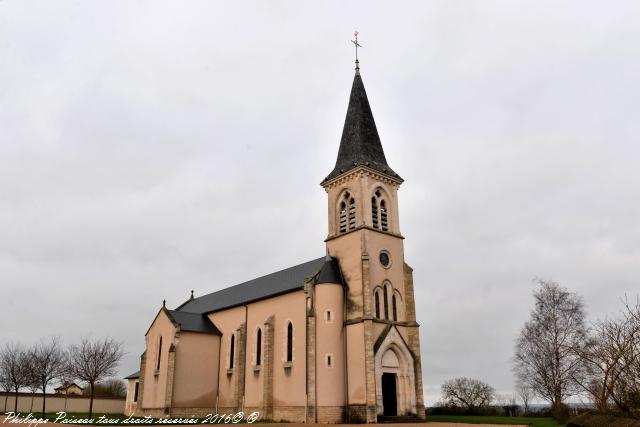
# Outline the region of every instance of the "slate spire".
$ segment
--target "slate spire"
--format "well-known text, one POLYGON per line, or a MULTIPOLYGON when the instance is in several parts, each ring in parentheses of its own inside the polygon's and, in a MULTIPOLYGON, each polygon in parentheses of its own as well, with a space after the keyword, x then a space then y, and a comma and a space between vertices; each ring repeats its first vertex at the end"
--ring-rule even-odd
POLYGON ((364 165, 397 179, 403 180, 392 170, 387 163, 361 76, 358 63, 356 61, 356 70, 351 91, 350 98, 335 168, 323 181, 329 180, 359 165, 364 165))

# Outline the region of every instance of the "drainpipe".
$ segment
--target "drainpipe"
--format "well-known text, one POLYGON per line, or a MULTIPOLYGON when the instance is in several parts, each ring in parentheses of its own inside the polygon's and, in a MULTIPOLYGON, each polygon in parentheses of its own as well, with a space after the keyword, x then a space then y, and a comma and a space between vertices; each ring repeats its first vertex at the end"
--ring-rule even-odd
POLYGON ((219 343, 218 364, 218 369, 217 382, 216 395, 216 399, 215 414, 219 413, 218 412, 218 411, 219 390, 221 371, 220 373, 221 361, 221 350, 223 342, 222 334, 219 339, 219 343))
POLYGON ((349 395, 348 372, 348 355, 347 351, 348 347, 347 342, 347 329, 346 325, 347 311, 347 305, 348 291, 346 287, 343 287, 343 339, 344 361, 344 377, 345 399, 345 413, 346 423, 350 422, 348 403, 349 403, 349 395))
POLYGON ((247 378, 247 364, 248 354, 247 350, 248 338, 248 306, 249 305, 245 304, 245 328, 244 349, 245 353, 244 370, 243 388, 242 407, 241 409, 244 413, 245 407, 246 386, 247 378))

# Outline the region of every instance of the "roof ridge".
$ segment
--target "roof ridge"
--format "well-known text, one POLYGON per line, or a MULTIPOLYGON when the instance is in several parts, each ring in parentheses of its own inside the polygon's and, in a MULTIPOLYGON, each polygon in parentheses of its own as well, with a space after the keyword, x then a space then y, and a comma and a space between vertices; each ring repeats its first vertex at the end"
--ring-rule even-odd
POLYGON ((198 297, 181 304, 175 311, 201 314, 216 311, 249 302, 302 288, 305 280, 311 277, 321 269, 326 257, 322 256, 318 258, 308 261, 239 283, 198 297))

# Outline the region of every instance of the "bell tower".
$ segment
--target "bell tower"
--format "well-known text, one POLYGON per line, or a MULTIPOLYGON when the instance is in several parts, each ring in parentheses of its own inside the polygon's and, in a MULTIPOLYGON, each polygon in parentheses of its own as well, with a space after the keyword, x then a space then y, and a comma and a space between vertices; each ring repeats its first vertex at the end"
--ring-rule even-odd
POLYGON ((347 422, 375 422, 381 417, 398 415, 424 417, 418 325, 415 316, 412 270, 404 261, 403 237, 400 231, 398 204, 398 189, 404 180, 388 165, 356 60, 356 69, 335 167, 321 183, 328 196, 328 236, 326 240, 327 254, 337 258, 346 284, 346 293, 344 314, 347 400, 346 405, 347 422))

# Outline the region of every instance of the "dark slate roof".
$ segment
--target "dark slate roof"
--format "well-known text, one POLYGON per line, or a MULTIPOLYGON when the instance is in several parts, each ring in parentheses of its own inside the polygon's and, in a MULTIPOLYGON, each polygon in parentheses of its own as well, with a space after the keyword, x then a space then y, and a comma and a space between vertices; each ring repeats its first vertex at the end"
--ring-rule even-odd
POLYGON ((358 165, 364 165, 397 179, 403 180, 388 165, 385 156, 359 70, 356 72, 353 83, 336 164, 332 172, 327 176, 323 182, 331 179, 358 165))
POLYGON ((136 372, 131 374, 123 378, 126 379, 136 379, 140 377, 140 371, 138 371, 136 372))
POLYGON ((167 310, 168 313, 174 321, 180 325, 180 330, 182 331, 206 333, 216 335, 221 335, 221 333, 206 315, 203 314, 186 312, 173 310, 167 310))
POLYGON ((344 283, 340 269, 337 259, 333 257, 326 257, 325 262, 317 276, 315 282, 316 284, 325 283, 331 283, 344 284, 344 283))
POLYGON ((322 269, 326 261, 326 256, 316 259, 230 287, 193 299, 189 300, 177 308, 179 312, 202 313, 213 312, 296 290, 303 289, 305 280, 313 277, 322 269))

